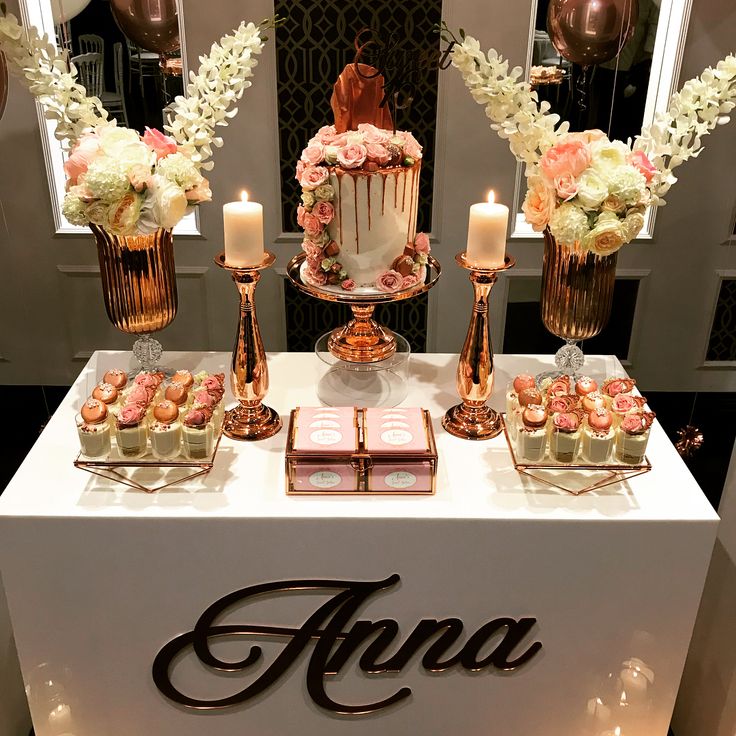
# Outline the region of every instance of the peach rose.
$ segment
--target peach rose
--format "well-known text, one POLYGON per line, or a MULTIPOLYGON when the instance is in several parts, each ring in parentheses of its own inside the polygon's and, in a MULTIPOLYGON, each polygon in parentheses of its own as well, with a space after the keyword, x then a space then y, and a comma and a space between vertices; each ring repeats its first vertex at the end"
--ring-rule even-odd
POLYGON ((333 220, 335 212, 333 206, 328 202, 322 201, 315 204, 312 210, 312 213, 321 224, 326 225, 333 220))
POLYGON ((422 147, 411 134, 406 134, 404 139, 403 150, 405 156, 408 156, 416 160, 420 159, 422 156, 422 147))
POLYGON ((295 180, 300 181, 305 169, 306 169, 307 165, 305 162, 300 159, 297 161, 295 175, 295 180))
POLYGON ((414 249, 416 253, 423 254, 428 254, 431 250, 431 248, 428 236, 426 233, 421 232, 416 235, 414 242, 414 249))
POLYGON ((591 152, 587 145, 581 140, 566 138, 546 151, 540 161, 541 171, 552 181, 557 177, 568 174, 576 178, 591 164, 591 152))
POLYGON ((554 183, 557 195, 562 199, 566 201, 573 198, 577 193, 578 187, 576 178, 570 174, 564 174, 556 177, 555 176, 554 183))
POLYGON ((314 138, 320 143, 324 145, 329 144, 333 141, 336 135, 336 130, 334 125, 330 125, 328 126, 324 126, 319 129, 314 138))
POLYGON ((385 131, 370 123, 359 123, 356 129, 363 135, 363 139, 366 146, 370 144, 384 144, 388 142, 389 138, 389 134, 385 131))
POLYGON ((324 158, 324 147, 318 143, 311 143, 302 151, 301 160, 307 164, 313 166, 319 165, 324 158))
POLYGON ((327 182, 329 176, 329 172, 327 168, 323 167, 307 165, 302 172, 299 178, 299 182, 303 188, 310 190, 315 189, 319 186, 327 182))
POLYGON ((645 178, 648 184, 657 172, 656 167, 651 162, 643 151, 633 151, 629 158, 629 161, 645 178))
POLYGON ((311 237, 319 235, 324 228, 324 225, 316 215, 310 212, 305 211, 303 217, 303 226, 306 233, 311 237))
POLYGON ((348 278, 341 281, 341 286, 343 290, 350 291, 354 290, 356 286, 356 282, 352 279, 348 278))
POLYGON ((573 432, 577 430, 580 422, 578 415, 572 412, 564 412, 555 414, 553 422, 555 428, 564 432, 573 432))
POLYGON ((143 142, 155 152, 157 160, 177 152, 177 145, 175 140, 156 129, 146 128, 143 138, 143 142))
POLYGON ((80 176, 86 172, 90 164, 98 153, 100 146, 99 138, 96 133, 89 133, 82 136, 71 152, 68 159, 64 162, 64 170, 68 180, 68 187, 76 185, 80 176))
POLYGON ((196 204, 204 202, 211 201, 212 197, 212 192, 210 188, 208 180, 203 177, 201 182, 185 192, 186 197, 188 202, 192 204, 196 204))
POLYGON ((322 247, 318 244, 306 238, 302 243, 302 248, 305 252, 308 259, 313 259, 322 258, 322 247))
POLYGON ((337 156, 338 161, 343 168, 350 169, 359 168, 364 162, 367 155, 367 151, 364 145, 358 143, 354 143, 345 146, 338 151, 337 156))
POLYGON ((606 138, 606 134, 599 129, 593 129, 585 131, 566 134, 565 140, 575 140, 580 141, 586 144, 589 144, 601 139, 606 138))
POLYGON ((322 286, 326 284, 327 280, 327 274, 319 268, 314 268, 308 267, 305 272, 305 280, 312 285, 322 286))
POLYGON ((556 205, 556 194, 554 190, 546 184, 541 177, 531 177, 529 181, 529 186, 522 207, 526 220, 532 227, 534 231, 539 232, 543 231, 548 224, 556 205))
POLYGON ((419 283, 419 277, 415 274, 410 274, 405 276, 404 275, 401 286, 402 289, 411 287, 419 283))
POLYGON ((149 180, 151 176, 151 167, 147 166, 144 164, 134 164, 128 171, 128 178, 131 185, 135 191, 139 193, 143 191, 148 185, 149 180))
POLYGON ((376 287, 381 291, 389 293, 397 291, 402 288, 403 278, 399 273, 393 270, 389 270, 379 275, 375 283, 376 287))
POLYGON ((119 411, 117 419, 118 423, 122 426, 134 426, 142 421, 145 415, 146 411, 144 407, 134 404, 127 404, 119 411))

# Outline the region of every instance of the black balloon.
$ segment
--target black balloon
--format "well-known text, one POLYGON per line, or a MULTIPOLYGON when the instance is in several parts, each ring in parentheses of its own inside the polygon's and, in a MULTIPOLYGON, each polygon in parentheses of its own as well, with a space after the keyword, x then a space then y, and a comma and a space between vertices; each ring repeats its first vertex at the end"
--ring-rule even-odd
POLYGON ((121 30, 127 37, 144 50, 160 53, 172 53, 180 49, 178 14, 176 0, 111 0, 111 7, 113 15, 121 30))
POLYGON ((583 67, 608 61, 615 57, 631 37, 635 29, 639 12, 638 0, 550 0, 547 17, 547 29, 553 45, 564 58, 583 67))

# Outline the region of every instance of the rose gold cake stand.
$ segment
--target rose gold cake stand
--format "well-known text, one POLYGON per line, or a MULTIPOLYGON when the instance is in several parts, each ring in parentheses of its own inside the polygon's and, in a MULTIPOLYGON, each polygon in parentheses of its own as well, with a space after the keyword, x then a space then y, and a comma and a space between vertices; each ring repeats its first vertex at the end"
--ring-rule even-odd
POLYGON ((240 268, 227 265, 223 251, 215 259, 216 265, 230 272, 240 294, 240 315, 236 340, 232 355, 231 370, 231 386, 240 406, 226 412, 222 432, 230 438, 238 440, 260 440, 273 436, 281 429, 282 423, 277 411, 261 403, 268 390, 269 382, 267 360, 256 315, 254 292, 260 278, 260 271, 270 267, 275 262, 275 256, 267 251, 261 263, 254 267, 240 268))
POLYGON ((462 402, 447 411, 442 421, 443 428, 449 433, 462 439, 483 440, 495 437, 504 430, 500 414, 485 404, 493 393, 494 377, 494 367, 489 318, 489 296, 499 273, 515 266, 515 259, 507 255, 503 266, 495 268, 478 268, 468 263, 464 252, 456 255, 456 263, 468 270, 474 293, 474 304, 470 323, 459 361, 456 376, 456 386, 462 402))
POLYGON ((396 351, 396 339, 391 330, 377 323, 373 316, 374 308, 380 304, 394 302, 418 296, 433 287, 441 275, 441 267, 438 261, 430 255, 427 264, 427 276, 424 282, 407 289, 391 293, 376 292, 372 294, 330 291, 308 284, 301 279, 301 268, 306 257, 306 253, 300 253, 289 261, 287 268, 287 275, 293 285, 301 291, 321 300, 346 304, 351 308, 354 317, 346 324, 333 330, 328 341, 328 350, 335 358, 350 363, 375 363, 391 357, 396 351))

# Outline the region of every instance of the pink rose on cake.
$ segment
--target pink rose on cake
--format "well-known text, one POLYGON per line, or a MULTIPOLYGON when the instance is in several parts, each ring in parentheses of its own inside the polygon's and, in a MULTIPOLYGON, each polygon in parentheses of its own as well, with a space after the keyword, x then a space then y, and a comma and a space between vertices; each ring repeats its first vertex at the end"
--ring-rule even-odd
POLYGON ((376 163, 381 166, 385 165, 389 162, 391 157, 385 146, 380 143, 367 143, 366 148, 367 156, 368 160, 376 163))
POLYGON ((297 161, 295 175, 295 179, 299 182, 301 182, 301 178, 307 166, 305 162, 300 159, 297 161))
POLYGON ((397 291, 402 288, 403 278, 399 273, 393 270, 389 270, 379 275, 375 283, 378 289, 384 292, 391 293, 397 291))
POLYGON ((175 140, 156 129, 146 128, 143 138, 143 142, 156 153, 156 158, 160 159, 177 152, 177 145, 175 140))
POLYGON ((346 291, 351 291, 355 289, 356 285, 355 281, 349 278, 345 278, 341 283, 341 287, 346 291))
POLYGON ((411 287, 419 283, 419 277, 415 274, 410 274, 403 277, 401 287, 402 289, 411 287))
POLYGON ((335 214, 334 207, 329 202, 321 201, 315 204, 312 210, 312 214, 319 220, 319 222, 325 225, 329 224, 333 219, 335 214))
POLYGON ((345 146, 338 151, 337 156, 338 161, 343 168, 349 169, 360 168, 366 159, 367 153, 366 147, 359 143, 354 143, 345 146))
POLYGON ((366 145, 373 144, 384 144, 388 142, 389 138, 388 132, 381 129, 370 123, 359 123, 357 129, 363 136, 363 140, 366 145))
POLYGON ((314 189, 327 182, 329 176, 329 172, 327 168, 323 167, 307 165, 299 178, 299 182, 303 188, 310 190, 310 189, 314 189))
POLYGON ((140 423, 145 416, 146 411, 144 407, 132 404, 128 404, 122 408, 118 414, 117 421, 120 426, 134 426, 140 423))
POLYGON ((590 150, 587 145, 580 140, 565 138, 560 142, 553 146, 545 152, 540 161, 540 166, 542 171, 548 179, 553 180, 557 177, 567 174, 577 178, 590 164, 592 159, 590 150))
POLYGON ((429 239, 427 234, 422 232, 417 234, 414 241, 414 249, 416 253, 423 254, 428 254, 431 250, 429 239))
POLYGON ((302 247, 306 254, 307 258, 312 260, 317 258, 322 259, 322 247, 317 243, 306 238, 302 243, 302 247))
POLYGON ((324 225, 316 215, 312 212, 305 211, 303 215, 303 227, 308 237, 313 238, 319 236, 324 229, 324 225))
POLYGON ((313 268, 308 264, 304 274, 305 279, 310 285, 323 286, 327 283, 327 274, 319 268, 313 268))
POLYGON ((404 134, 403 149, 404 155, 412 158, 416 160, 420 159, 422 156, 422 147, 416 140, 411 133, 405 132, 404 134))
POLYGON ((301 160, 307 164, 313 166, 317 166, 324 158, 324 147, 319 143, 310 142, 308 146, 302 151, 301 160))
POLYGON ((549 222, 556 205, 556 195, 555 190, 548 186, 542 177, 535 176, 529 178, 529 187, 526 193, 522 208, 526 219, 532 227, 534 231, 539 232, 543 231, 549 222))
POLYGON ((313 139, 324 145, 330 144, 334 139, 336 135, 336 130, 334 125, 330 125, 326 126, 322 126, 317 132, 313 139))

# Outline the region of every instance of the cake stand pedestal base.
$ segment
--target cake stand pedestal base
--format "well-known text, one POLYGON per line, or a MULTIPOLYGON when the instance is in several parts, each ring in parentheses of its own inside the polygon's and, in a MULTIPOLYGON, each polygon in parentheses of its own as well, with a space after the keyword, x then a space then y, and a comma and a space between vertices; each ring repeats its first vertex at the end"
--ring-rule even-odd
POLYGON ((407 395, 408 387, 410 347, 406 339, 397 334, 392 335, 394 343, 394 350, 390 356, 380 361, 362 363, 343 360, 336 358, 330 346, 334 332, 320 336, 315 345, 315 353, 329 368, 317 384, 317 393, 320 400, 329 406, 393 407, 402 402, 407 395))
POLYGON ((226 412, 223 427, 223 433, 230 438, 238 440, 259 440, 268 438, 278 433, 282 426, 281 419, 275 410, 259 402, 253 407, 242 404, 226 412))
POLYGON ((372 317, 376 305, 366 304, 350 304, 354 317, 345 325, 334 330, 330 335, 327 343, 330 353, 339 360, 361 363, 371 363, 385 360, 395 353, 397 345, 396 337, 391 331, 377 323, 372 317))

